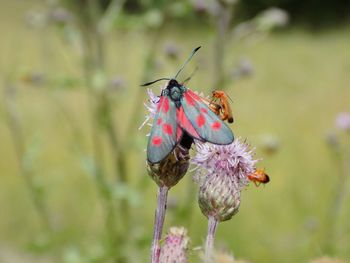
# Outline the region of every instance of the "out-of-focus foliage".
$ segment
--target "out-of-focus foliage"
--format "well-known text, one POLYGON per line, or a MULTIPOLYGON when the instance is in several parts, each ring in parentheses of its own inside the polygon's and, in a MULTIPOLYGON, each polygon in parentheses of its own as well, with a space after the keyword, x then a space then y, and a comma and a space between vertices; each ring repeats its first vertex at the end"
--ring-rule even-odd
MULTIPOLYGON (((316 27, 321 27, 325 25, 332 25, 339 22, 347 22, 350 18, 350 2, 346 0, 325 1, 311 0, 307 1, 301 0, 245 0, 243 1, 238 1, 238 6, 233 11, 235 17, 238 21, 246 19, 256 15, 262 11, 270 7, 277 7, 286 11, 290 14, 292 22, 310 24, 316 27)), ((125 10, 127 13, 134 14, 141 13, 150 8, 161 9, 168 9, 170 14, 176 16, 184 21, 195 20, 206 23, 202 18, 213 8, 213 0, 179 0, 175 1, 167 0, 125 0, 125 10), (190 10, 192 5, 194 9, 190 10)))
MULTIPOLYGON (((155 185, 146 173, 145 151, 148 129, 138 130, 146 112, 142 105, 146 100, 146 90, 139 87, 140 83, 175 73, 191 49, 198 45, 204 46, 182 74, 185 79, 198 64, 198 69, 188 86, 207 95, 215 88, 225 89, 231 98, 235 121, 231 127, 236 135, 256 146, 257 158, 263 157, 263 163, 272 181, 264 187, 249 187, 243 192, 240 211, 233 220, 219 226, 217 248, 231 251, 222 260, 233 260, 231 255, 253 262, 306 262, 325 254, 346 259, 350 259, 348 225, 349 150, 349 73, 350 63, 349 46, 350 32, 348 28, 327 31, 323 34, 310 34, 302 29, 286 29, 286 24, 299 16, 293 9, 291 20, 285 11, 265 5, 267 9, 262 10, 262 2, 221 0, 163 1, 26 0, 22 1, 4 1, 0 13, 5 22, 0 25, 4 37, 0 44, 0 71, 3 77, 0 88, 0 168, 1 172, 0 195, 0 262, 53 262, 74 263, 145 262, 149 255, 155 207, 155 185), (217 65, 222 65, 223 85, 214 86, 218 49, 222 58, 217 65), (229 22, 222 27, 220 12, 226 14, 228 3, 231 9, 229 22), (273 29, 283 26, 286 30, 283 34, 270 34, 273 29), (241 5, 246 11, 239 18, 241 5), (250 19, 241 21, 247 13, 250 19), (221 29, 226 40, 221 41, 221 29), (333 128, 335 115, 337 129, 333 128)), ((190 262, 198 262, 198 246, 202 245, 207 221, 196 204, 196 192, 189 172, 170 193, 165 228, 174 225, 185 225, 192 240, 190 262)), ((159 95, 159 86, 155 85, 152 90, 159 95)))
POLYGON ((350 18, 350 2, 346 0, 323 1, 315 0, 307 0, 309 1, 301 0, 245 0, 240 2, 238 15, 242 17, 249 17, 269 7, 273 6, 281 8, 287 11, 291 16, 292 21, 299 22, 309 23, 314 26, 333 25, 338 22, 347 22, 350 18))

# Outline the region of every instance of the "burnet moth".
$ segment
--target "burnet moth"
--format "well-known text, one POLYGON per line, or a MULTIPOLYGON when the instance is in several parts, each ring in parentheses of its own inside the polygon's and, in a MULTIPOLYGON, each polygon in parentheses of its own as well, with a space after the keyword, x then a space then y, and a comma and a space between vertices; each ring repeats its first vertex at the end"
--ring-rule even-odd
POLYGON ((173 78, 161 78, 154 81, 143 84, 142 86, 147 86, 162 80, 168 80, 167 86, 162 91, 157 106, 157 111, 153 123, 147 147, 147 161, 152 164, 159 163, 169 155, 178 143, 192 144, 193 139, 220 145, 226 145, 233 142, 234 136, 231 130, 203 101, 201 97, 177 81, 176 78, 200 47, 194 49, 189 57, 173 78))

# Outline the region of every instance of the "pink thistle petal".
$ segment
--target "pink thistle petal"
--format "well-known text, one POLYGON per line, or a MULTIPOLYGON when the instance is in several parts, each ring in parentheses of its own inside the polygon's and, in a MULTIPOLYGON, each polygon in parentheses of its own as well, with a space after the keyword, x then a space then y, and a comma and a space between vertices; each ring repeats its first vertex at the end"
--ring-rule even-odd
POLYGON ((226 175, 231 177, 233 181, 242 187, 248 183, 248 175, 254 172, 257 161, 253 157, 254 154, 253 149, 250 149, 249 145, 237 139, 231 144, 227 145, 218 145, 196 141, 196 156, 190 161, 197 166, 197 173, 203 174, 204 169, 204 174, 208 175, 213 173, 226 175))

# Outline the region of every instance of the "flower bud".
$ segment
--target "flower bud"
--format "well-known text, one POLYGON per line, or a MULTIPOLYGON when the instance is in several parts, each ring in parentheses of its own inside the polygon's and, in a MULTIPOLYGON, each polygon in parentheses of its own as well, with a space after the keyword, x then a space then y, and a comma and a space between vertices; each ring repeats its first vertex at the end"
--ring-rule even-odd
POLYGON ((178 144, 175 148, 165 159, 160 162, 155 164, 147 163, 147 169, 149 174, 159 187, 166 186, 170 188, 176 185, 183 177, 186 173, 188 169, 190 156, 189 155, 189 149, 186 148, 178 144))
POLYGON ((203 214, 207 217, 213 217, 219 222, 228 220, 232 218, 238 211, 240 203, 240 187, 234 181, 230 176, 223 174, 214 174, 206 175, 206 178, 201 186, 199 190, 199 198, 198 200, 200 208, 203 214))
POLYGON ((161 249, 160 258, 159 262, 162 263, 174 263, 172 262, 181 263, 188 263, 187 252, 189 242, 189 238, 187 235, 187 231, 185 228, 181 227, 171 227, 169 230, 165 239, 165 243, 161 249))

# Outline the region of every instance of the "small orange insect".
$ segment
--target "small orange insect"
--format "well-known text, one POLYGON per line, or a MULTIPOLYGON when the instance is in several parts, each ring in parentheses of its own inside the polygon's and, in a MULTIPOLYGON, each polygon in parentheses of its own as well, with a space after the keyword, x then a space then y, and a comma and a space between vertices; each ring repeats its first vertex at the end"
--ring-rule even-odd
POLYGON ((231 108, 228 100, 230 99, 228 95, 223 91, 220 91, 216 90, 212 92, 212 99, 209 105, 209 106, 216 114, 220 116, 220 117, 223 121, 227 120, 229 123, 233 123, 234 119, 232 114, 232 110, 231 108))
POLYGON ((270 180, 269 176, 266 174, 264 169, 256 169, 255 172, 249 175, 248 174, 248 179, 253 182, 256 186, 258 186, 262 183, 265 184, 269 182, 270 180))

